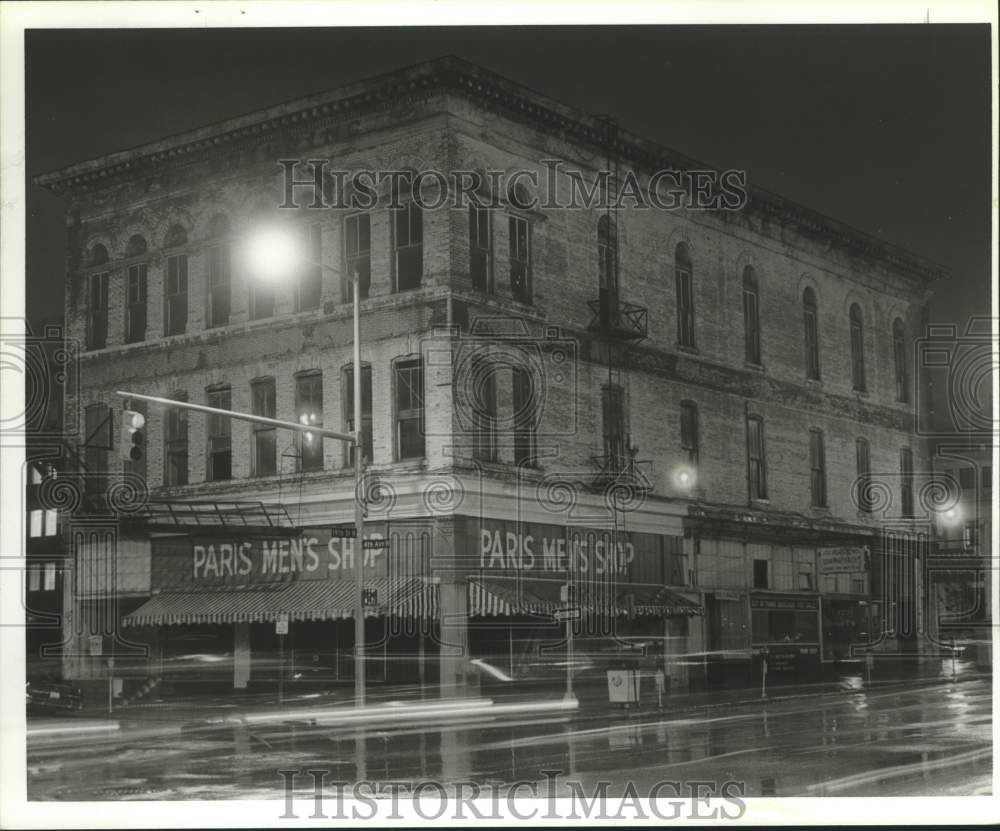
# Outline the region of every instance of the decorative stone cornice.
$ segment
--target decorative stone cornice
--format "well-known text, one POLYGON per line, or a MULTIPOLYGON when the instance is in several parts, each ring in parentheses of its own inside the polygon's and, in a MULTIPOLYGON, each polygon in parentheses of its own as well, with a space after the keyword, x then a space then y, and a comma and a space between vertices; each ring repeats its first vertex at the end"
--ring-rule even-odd
MULTIPOLYGON (((71 193, 138 176, 164 165, 210 154, 238 142, 255 141, 304 126, 371 113, 433 94, 452 93, 464 96, 477 105, 549 133, 553 133, 606 156, 610 154, 649 172, 665 169, 712 169, 707 165, 619 128, 609 129, 607 119, 582 112, 548 98, 469 62, 450 56, 403 69, 134 148, 73 165, 36 177, 34 183, 58 193, 71 193)), ((763 215, 793 226, 799 233, 834 243, 858 255, 880 260, 892 269, 918 279, 923 285, 948 276, 946 268, 763 189, 750 187, 750 207, 763 215)))

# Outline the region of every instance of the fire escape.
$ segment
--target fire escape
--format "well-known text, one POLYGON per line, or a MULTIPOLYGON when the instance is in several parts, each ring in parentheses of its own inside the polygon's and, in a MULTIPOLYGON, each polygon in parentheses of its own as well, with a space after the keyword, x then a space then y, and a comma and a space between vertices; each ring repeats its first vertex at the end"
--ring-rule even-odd
POLYGON ((587 330, 593 335, 591 354, 594 359, 607 365, 607 382, 602 394, 604 441, 603 454, 592 457, 595 472, 592 489, 605 492, 614 491, 609 502, 613 507, 616 530, 624 523, 624 503, 633 501, 638 492, 645 493, 651 488, 650 462, 637 460, 638 450, 627 428, 626 405, 629 359, 632 348, 648 337, 647 308, 623 301, 619 296, 618 215, 617 193, 619 185, 618 134, 617 122, 609 117, 601 117, 605 130, 609 166, 608 189, 605 211, 598 221, 598 297, 588 303, 593 314, 587 330))

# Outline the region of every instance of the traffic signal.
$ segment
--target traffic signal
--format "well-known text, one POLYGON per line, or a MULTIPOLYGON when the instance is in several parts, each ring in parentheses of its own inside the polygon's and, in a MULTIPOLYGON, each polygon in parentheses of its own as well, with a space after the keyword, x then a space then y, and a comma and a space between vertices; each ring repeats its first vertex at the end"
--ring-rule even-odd
POLYGON ((122 436, 121 449, 123 458, 130 461, 135 462, 142 460, 144 451, 143 447, 145 443, 145 418, 141 413, 125 408, 122 415, 122 436))

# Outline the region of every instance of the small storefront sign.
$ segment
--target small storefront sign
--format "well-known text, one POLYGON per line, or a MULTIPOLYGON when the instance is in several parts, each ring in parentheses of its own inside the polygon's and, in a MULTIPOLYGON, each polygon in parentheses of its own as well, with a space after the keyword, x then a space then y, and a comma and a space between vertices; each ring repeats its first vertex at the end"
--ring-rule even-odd
POLYGON ((281 614, 275 621, 275 631, 277 635, 287 635, 289 630, 289 620, 287 614, 281 614))
POLYGON ((773 596, 759 595, 750 597, 751 610, 816 611, 818 607, 818 601, 816 597, 802 596, 773 596))
POLYGON ((869 553, 866 547, 832 547, 818 549, 819 561, 819 570, 821 574, 854 573, 867 571, 869 564, 869 553))

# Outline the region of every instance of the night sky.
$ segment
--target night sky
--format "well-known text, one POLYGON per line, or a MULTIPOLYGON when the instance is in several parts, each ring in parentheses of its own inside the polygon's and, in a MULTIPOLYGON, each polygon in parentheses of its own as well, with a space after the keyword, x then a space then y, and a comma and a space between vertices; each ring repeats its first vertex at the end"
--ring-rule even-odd
POLYGON ((990 266, 989 239, 989 29, 972 25, 913 25, 909 26, 581 27, 342 29, 37 30, 26 33, 27 133, 27 301, 30 320, 61 314, 65 201, 30 183, 37 174, 442 55, 455 54, 587 112, 614 114, 623 127, 713 166, 746 168, 749 181, 942 264, 954 274, 949 284, 937 283, 931 305, 931 320, 963 322, 969 314, 989 314, 990 266))

